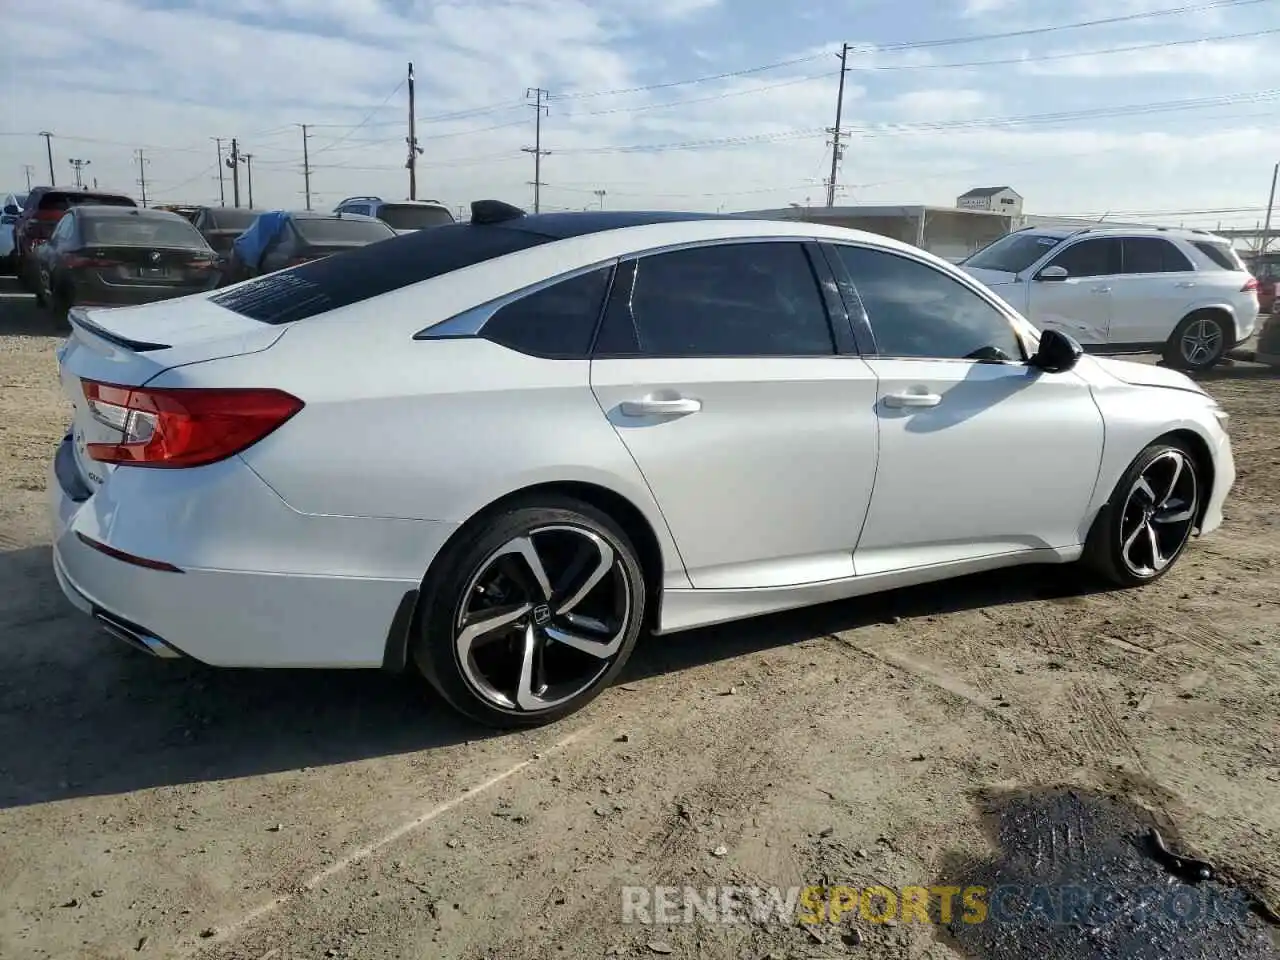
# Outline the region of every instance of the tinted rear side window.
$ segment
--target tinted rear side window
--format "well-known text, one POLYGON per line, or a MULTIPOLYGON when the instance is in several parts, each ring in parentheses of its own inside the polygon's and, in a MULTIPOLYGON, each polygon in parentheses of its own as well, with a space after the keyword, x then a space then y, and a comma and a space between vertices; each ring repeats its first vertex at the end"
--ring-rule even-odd
POLYGON ((372 298, 447 273, 552 241, 550 236, 484 225, 457 224, 428 231, 418 232, 346 252, 260 278, 210 297, 212 303, 268 324, 281 324, 301 320, 372 298))
POLYGON ((1220 244, 1202 241, 1193 242, 1196 249, 1204 255, 1217 267, 1223 270, 1235 272, 1245 271, 1245 267, 1233 249, 1228 244, 1220 244))
POLYGON ((481 336, 525 354, 556 359, 571 359, 587 357, 613 269, 609 266, 558 282, 519 299, 498 310, 485 324, 481 336))
POLYGON ((254 220, 262 211, 257 210, 233 208, 229 209, 222 208, 209 211, 206 218, 206 224, 209 228, 221 231, 231 231, 242 232, 249 227, 254 220))
POLYGON ((453 223, 454 219, 447 209, 439 207, 412 205, 383 204, 376 215, 395 230, 416 230, 453 223))
POLYGON ((1133 237, 1123 239, 1123 272, 1127 274, 1140 274, 1170 272, 1191 272, 1194 268, 1184 254, 1166 240, 1153 237, 1133 237))
POLYGON ((312 243, 370 243, 391 238, 394 234, 387 225, 379 221, 336 217, 332 218, 295 218, 292 224, 303 239, 312 243))

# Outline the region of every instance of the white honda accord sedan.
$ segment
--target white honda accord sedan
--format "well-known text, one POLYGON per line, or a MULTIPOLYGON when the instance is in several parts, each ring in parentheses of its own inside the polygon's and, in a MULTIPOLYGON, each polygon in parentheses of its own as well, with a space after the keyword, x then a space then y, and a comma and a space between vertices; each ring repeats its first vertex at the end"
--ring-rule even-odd
POLYGON ((688 214, 594 213, 531 215, 496 201, 477 202, 471 221, 404 236, 204 294, 139 307, 74 310, 58 364, 74 418, 50 474, 56 575, 68 598, 113 634, 160 657, 185 656, 217 666, 418 669, 453 706, 490 725, 543 724, 582 707, 617 675, 643 630, 666 633, 1004 566, 1078 562, 1122 586, 1144 585, 1167 573, 1194 534, 1215 530, 1235 475, 1224 411, 1189 378, 1161 367, 1086 357, 1066 334, 1038 331, 979 283, 939 258, 881 236, 810 224, 688 214))

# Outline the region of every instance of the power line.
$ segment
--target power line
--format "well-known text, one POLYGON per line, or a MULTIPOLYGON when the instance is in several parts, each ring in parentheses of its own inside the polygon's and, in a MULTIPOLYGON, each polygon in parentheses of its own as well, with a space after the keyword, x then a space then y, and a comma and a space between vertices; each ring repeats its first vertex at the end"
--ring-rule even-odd
POLYGON ((363 119, 348 131, 348 133, 329 144, 321 147, 314 151, 315 155, 324 152, 347 140, 351 135, 368 124, 375 113, 385 108, 391 100, 405 85, 407 78, 403 78, 379 105, 370 110, 363 119))

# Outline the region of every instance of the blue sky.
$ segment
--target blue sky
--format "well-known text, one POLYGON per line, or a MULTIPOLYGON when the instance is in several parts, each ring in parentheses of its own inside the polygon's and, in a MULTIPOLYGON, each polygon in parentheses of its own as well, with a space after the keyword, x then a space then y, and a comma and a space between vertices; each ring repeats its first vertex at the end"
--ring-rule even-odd
POLYGON ((552 92, 544 125, 543 206, 581 209, 603 188, 608 206, 743 210, 821 201, 831 157, 823 129, 833 124, 839 43, 852 43, 844 122, 850 134, 840 176, 843 202, 949 202, 970 186, 1009 183, 1040 213, 1152 213, 1149 218, 1205 226, 1254 223, 1261 215, 1272 165, 1280 156, 1280 0, 1205 5, 1205 0, 819 0, 799 6, 740 0, 5 0, 7 34, 21 38, 0 69, 0 171, 5 187, 24 184, 23 164, 34 166, 34 183, 49 180, 41 130, 52 130, 57 178, 71 180, 70 158, 88 159, 99 184, 137 192, 135 148, 143 148, 152 196, 206 202, 219 197, 214 137, 238 137, 253 159, 255 204, 301 206, 301 122, 311 125, 312 185, 320 207, 353 193, 405 196, 405 64, 416 67, 420 194, 456 205, 491 196, 529 204, 534 111, 523 102, 526 86, 552 92), (1182 13, 1022 36, 933 45, 928 42, 1125 16, 1180 6, 1195 7, 1182 13), (1153 109, 1148 105, 1217 99, 1193 109, 1153 109), (679 82, 719 74, 739 74, 697 83, 679 82))

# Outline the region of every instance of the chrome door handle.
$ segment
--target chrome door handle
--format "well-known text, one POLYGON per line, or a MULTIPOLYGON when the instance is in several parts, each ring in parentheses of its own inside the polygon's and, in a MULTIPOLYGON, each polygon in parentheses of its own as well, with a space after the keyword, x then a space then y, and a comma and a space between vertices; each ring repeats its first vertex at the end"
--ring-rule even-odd
POLYGON ((623 401, 620 406, 623 415, 637 417, 685 415, 695 413, 701 410, 702 404, 699 399, 682 397, 670 399, 647 399, 623 401))
POLYGON ((1175 287, 1182 288, 1192 288, 1196 286, 1196 283, 1193 281, 1183 281, 1177 283, 1175 287))
POLYGON ((1097 287, 1091 288, 1091 292, 1096 293, 1111 293, 1111 286, 1099 286, 1097 287))
POLYGON ((916 407, 930 407, 937 406, 941 401, 942 397, 938 394, 922 393, 908 393, 887 394, 884 398, 885 406, 893 408, 916 407))

